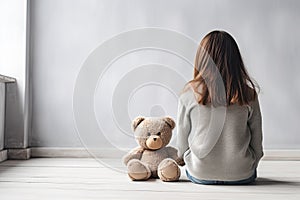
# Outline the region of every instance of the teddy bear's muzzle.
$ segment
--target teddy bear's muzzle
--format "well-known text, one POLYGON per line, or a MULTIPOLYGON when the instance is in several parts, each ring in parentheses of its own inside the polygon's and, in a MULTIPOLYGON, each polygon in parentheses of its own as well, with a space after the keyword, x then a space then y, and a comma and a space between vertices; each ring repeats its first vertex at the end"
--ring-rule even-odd
POLYGON ((146 140, 146 144, 148 148, 152 150, 156 150, 161 148, 163 144, 162 140, 159 136, 153 135, 152 135, 146 140))

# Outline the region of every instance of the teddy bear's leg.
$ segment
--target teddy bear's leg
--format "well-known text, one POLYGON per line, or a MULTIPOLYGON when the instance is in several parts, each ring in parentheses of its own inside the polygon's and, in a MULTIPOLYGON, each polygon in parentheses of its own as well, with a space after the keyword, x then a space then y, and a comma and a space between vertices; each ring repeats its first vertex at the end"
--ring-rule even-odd
POLYGON ((151 174, 151 172, 148 166, 141 162, 141 161, 137 159, 133 159, 129 161, 127 165, 128 172, 128 176, 133 180, 146 180, 150 178, 151 174))
POLYGON ((180 169, 177 164, 173 159, 168 158, 166 159, 165 159, 159 164, 158 169, 158 174, 159 178, 163 181, 178 181, 181 174, 181 173, 180 169))

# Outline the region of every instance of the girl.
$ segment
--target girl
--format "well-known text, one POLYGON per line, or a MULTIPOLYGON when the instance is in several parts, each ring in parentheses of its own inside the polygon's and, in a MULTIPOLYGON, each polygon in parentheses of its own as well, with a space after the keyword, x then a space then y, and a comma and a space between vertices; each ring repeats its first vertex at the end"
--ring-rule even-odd
POLYGON ((255 181, 256 177, 256 170, 259 161, 263 155, 262 146, 262 129, 261 114, 256 89, 246 70, 239 50, 237 44, 231 35, 223 31, 213 31, 206 35, 202 40, 197 51, 194 69, 194 78, 187 85, 179 100, 179 105, 177 121, 178 128, 177 139, 178 154, 180 158, 183 158, 186 164, 186 173, 188 178, 194 183, 207 184, 247 184, 255 181))

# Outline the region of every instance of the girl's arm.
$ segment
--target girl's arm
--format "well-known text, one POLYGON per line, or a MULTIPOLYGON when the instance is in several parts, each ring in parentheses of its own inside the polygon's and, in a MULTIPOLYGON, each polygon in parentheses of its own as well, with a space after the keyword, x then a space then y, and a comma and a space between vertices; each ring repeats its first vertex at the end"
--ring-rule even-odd
POLYGON ((183 158, 183 154, 189 149, 188 138, 190 133, 191 127, 190 117, 188 108, 187 107, 183 101, 182 103, 182 99, 179 99, 178 107, 177 120, 177 142, 178 156, 179 158, 183 158))
POLYGON ((250 145, 251 147, 254 151, 256 158, 256 168, 257 166, 259 161, 262 157, 263 156, 262 137, 262 120, 259 102, 257 96, 256 99, 250 105, 252 108, 252 113, 250 113, 250 117, 248 121, 248 123, 251 133, 251 138, 250 145))

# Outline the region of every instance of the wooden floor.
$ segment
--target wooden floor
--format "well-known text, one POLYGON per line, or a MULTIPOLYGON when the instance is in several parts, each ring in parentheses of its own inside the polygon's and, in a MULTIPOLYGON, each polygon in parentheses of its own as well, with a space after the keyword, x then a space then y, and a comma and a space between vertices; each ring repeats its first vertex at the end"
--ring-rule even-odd
MULTIPOLYGON (((213 186, 197 185, 188 181, 184 173, 182 173, 181 181, 174 183, 165 183, 158 180, 152 180, 145 182, 131 182, 125 173, 115 171, 108 167, 93 159, 45 158, 43 159, 32 159, 24 161, 15 161, 11 160, 0 163, 0 199, 5 200, 16 199, 21 200, 28 199, 32 200, 37 199, 60 199, 65 200, 70 199, 74 200, 79 199, 137 199, 141 200, 148 199, 154 200, 159 199, 206 199, 249 199, 253 200, 262 199, 277 199, 300 200, 300 161, 262 161, 258 170, 258 180, 255 185, 243 186, 213 186)), ((118 160, 108 159, 102 161, 110 166, 122 167, 118 160)))

